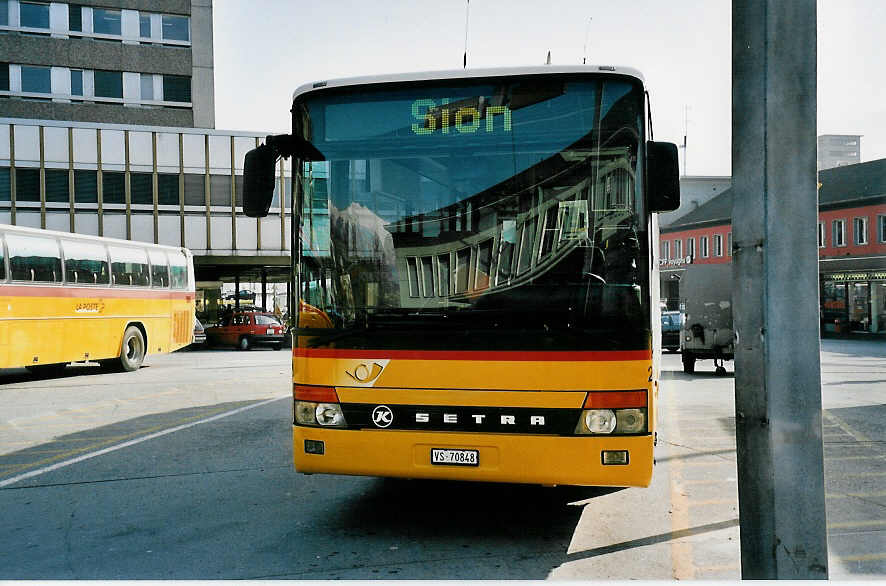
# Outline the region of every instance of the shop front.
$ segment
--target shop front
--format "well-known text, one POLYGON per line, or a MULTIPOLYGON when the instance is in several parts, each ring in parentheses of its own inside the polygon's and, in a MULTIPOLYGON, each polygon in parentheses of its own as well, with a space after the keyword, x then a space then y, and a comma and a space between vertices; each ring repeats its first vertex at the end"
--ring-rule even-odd
POLYGON ((825 266, 823 261, 820 273, 821 332, 826 335, 873 334, 886 335, 886 268, 861 270, 857 267, 840 270, 838 266, 825 266))

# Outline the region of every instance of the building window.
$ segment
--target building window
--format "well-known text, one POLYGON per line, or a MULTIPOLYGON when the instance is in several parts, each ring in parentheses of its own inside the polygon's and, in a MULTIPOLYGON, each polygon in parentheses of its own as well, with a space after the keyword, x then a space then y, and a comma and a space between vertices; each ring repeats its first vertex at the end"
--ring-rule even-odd
POLYGON ((190 40, 189 29, 189 18, 186 16, 162 15, 162 36, 163 40, 185 41, 186 42, 190 40))
POLYGON ((163 75, 163 101, 191 103, 191 81, 190 77, 183 76, 163 75))
POLYGON ((688 256, 694 259, 696 255, 696 245, 695 247, 696 242, 694 237, 692 237, 687 239, 687 256, 688 256))
POLYGON ((667 241, 663 241, 661 245, 661 256, 663 260, 667 260, 670 258, 669 253, 669 242, 667 241))
POLYGON ((154 100, 153 74, 140 74, 140 94, 141 100, 149 101, 154 100))
POLYGON ((0 0, 0 26, 9 26, 8 13, 8 0, 0 0))
POLYGON ((33 168, 16 168, 16 199, 20 202, 40 202, 40 188, 39 169, 33 168))
POLYGON ((130 172, 130 191, 132 204, 153 205, 153 177, 152 173, 134 172, 130 172))
POLYGON ((161 174, 158 174, 158 205, 170 205, 179 206, 179 175, 175 174, 161 174))
POLYGON ((847 245, 845 231, 845 219, 839 219, 832 222, 832 236, 833 246, 838 247, 844 247, 847 245))
POLYGON ((121 172, 116 172, 102 171, 102 192, 103 204, 125 204, 125 173, 121 172))
POLYGON ((71 70, 71 94, 75 96, 83 96, 83 70, 71 70))
POLYGON ((94 73, 94 95, 98 97, 123 98, 122 72, 96 70, 94 73))
POLYGON ((727 235, 727 251, 726 251, 728 256, 732 256, 732 234, 730 231, 727 235))
POLYGON ((858 217, 853 219, 854 245, 864 245, 868 244, 868 221, 867 217, 858 217))
POLYGON ((677 259, 682 258, 682 239, 677 239, 673 241, 674 258, 677 259))
POLYGON ((878 223, 879 243, 886 243, 886 215, 879 215, 878 218, 878 223))
POLYGON ((714 254, 715 257, 723 257, 723 236, 720 234, 716 234, 713 236, 714 254))
POLYGON ((49 4, 26 2, 20 2, 20 27, 46 29, 47 31, 50 27, 50 8, 49 4))
POLYGON ((60 169, 45 169, 45 184, 46 202, 61 203, 69 203, 69 171, 60 169))
POLYGON ((113 10, 98 8, 93 8, 93 33, 97 34, 112 35, 118 36, 121 35, 121 12, 118 10, 113 10))
POLYGON ((151 18, 149 14, 139 14, 139 21, 140 37, 145 38, 151 38, 151 18))
POLYGON ((703 258, 709 258, 709 241, 707 236, 701 236, 700 239, 700 256, 703 258))
POLYGON ((82 32, 82 6, 74 4, 70 4, 68 7, 69 31, 82 32))
POLYGON ((826 248, 826 231, 824 222, 818 222, 818 248, 826 248))
POLYGON ((9 91, 10 84, 9 81, 9 63, 0 63, 0 91, 9 91))
POLYGON ((80 170, 78 169, 74 171, 74 181, 75 203, 97 203, 97 171, 93 170, 80 170))
POLYGON ((51 69, 47 67, 21 66, 21 76, 22 92, 51 94, 51 69))

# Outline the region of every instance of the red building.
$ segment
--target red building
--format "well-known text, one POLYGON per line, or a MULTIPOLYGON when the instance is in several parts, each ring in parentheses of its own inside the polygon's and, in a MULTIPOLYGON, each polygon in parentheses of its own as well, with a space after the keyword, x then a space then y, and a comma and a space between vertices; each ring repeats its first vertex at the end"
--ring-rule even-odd
MULTIPOLYGON (((819 171, 819 212, 818 235, 821 315, 823 333, 844 334, 848 332, 886 334, 886 158, 875 161, 819 171)), ((679 281, 686 264, 731 263, 732 242, 731 223, 733 191, 729 189, 660 230, 661 296, 670 309, 678 309, 680 301, 679 281)))

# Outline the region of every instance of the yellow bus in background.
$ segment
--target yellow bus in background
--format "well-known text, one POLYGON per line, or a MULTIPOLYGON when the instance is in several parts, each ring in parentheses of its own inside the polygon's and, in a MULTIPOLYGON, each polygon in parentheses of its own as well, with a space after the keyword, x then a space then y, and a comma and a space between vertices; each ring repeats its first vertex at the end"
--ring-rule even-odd
POLYGON ((172 352, 191 343, 194 323, 195 287, 192 255, 188 249, 0 224, 0 368, 25 367, 35 372, 51 372, 63 369, 69 362, 96 361, 109 368, 130 371, 137 370, 148 353, 172 352))
POLYGON ((644 82, 639 72, 621 67, 546 66, 394 75, 317 82, 298 87, 293 98, 291 135, 273 136, 245 156, 244 209, 248 215, 266 215, 273 191, 276 159, 293 155, 293 290, 303 302, 293 334, 293 456, 298 472, 522 483, 646 487, 652 476, 660 354, 657 213, 679 207, 676 146, 652 141, 644 82))

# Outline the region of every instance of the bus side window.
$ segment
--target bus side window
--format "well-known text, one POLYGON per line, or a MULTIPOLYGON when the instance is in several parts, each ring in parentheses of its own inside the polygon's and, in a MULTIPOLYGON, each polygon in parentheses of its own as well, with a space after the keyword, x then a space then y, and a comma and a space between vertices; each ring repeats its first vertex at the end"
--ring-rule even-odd
POLYGON ((126 247, 109 246, 111 261, 111 271, 116 285, 131 286, 148 286, 150 282, 150 273, 146 250, 126 247))
POLYGON ((65 279, 68 283, 79 284, 108 284, 108 266, 107 253, 103 244, 95 242, 69 241, 63 239, 61 243, 64 256, 65 279))
POLYGON ((183 253, 179 252, 169 252, 168 255, 170 267, 170 286, 174 289, 186 289, 188 285, 188 266, 187 259, 183 253))
POLYGON ((13 280, 43 282, 62 282, 61 260, 58 243, 52 238, 15 234, 7 234, 6 238, 9 251, 11 277, 13 280))
POLYGON ((165 288, 169 287, 169 269, 166 256, 164 252, 159 250, 148 250, 148 254, 151 267, 151 283, 153 288, 165 288))

